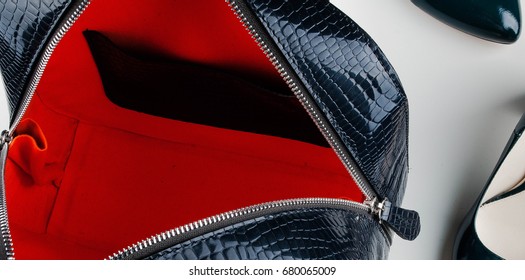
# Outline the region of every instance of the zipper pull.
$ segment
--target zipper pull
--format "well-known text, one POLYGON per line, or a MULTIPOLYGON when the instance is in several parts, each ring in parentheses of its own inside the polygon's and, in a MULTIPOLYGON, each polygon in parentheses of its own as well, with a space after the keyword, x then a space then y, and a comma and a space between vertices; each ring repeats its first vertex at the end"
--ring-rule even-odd
POLYGON ((419 215, 416 211, 404 209, 393 205, 386 197, 381 203, 376 197, 375 199, 364 201, 370 208, 371 214, 377 217, 380 224, 384 223, 392 229, 397 235, 406 240, 413 240, 420 234, 420 219, 419 215))
POLYGON ((12 141, 12 137, 10 136, 10 132, 7 130, 5 130, 1 132, 0 137, 0 150, 2 149, 4 145, 8 144, 12 141))

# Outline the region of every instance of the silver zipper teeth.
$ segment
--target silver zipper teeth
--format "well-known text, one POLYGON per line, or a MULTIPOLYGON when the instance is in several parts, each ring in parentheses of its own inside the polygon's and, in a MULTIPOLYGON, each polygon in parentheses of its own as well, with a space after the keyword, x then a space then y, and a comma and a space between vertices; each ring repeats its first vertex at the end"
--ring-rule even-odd
POLYGON ((90 0, 82 0, 75 9, 74 11, 56 33, 46 48, 32 78, 21 105, 21 109, 18 113, 10 129, 11 136, 20 122, 28 107, 32 99, 38 85, 42 77, 44 71, 48 63, 53 52, 60 41, 84 11, 90 3, 90 0))
MULTIPOLYGON (((0 189, 0 246, 5 249, 6 257, 9 261, 10 260, 14 259, 14 252, 12 240, 9 227, 7 209, 5 192, 4 185, 1 181, 0 186, 3 189, 0 189)), ((8 145, 12 139, 9 135, 8 131, 2 131, 0 138, 0 150, 2 154, 0 160, 5 160, 6 151, 1 151, 5 148, 4 145, 8 145)), ((0 172, 4 172, 1 169, 0 172)))
MULTIPOLYGON (((376 197, 375 193, 358 172, 354 161, 339 143, 331 132, 326 122, 320 115, 317 109, 310 101, 307 95, 302 92, 292 77, 285 69, 272 51, 260 36, 235 2, 231 0, 226 1, 249 33, 257 43, 292 91, 294 93, 338 156, 360 189, 369 200, 376 197)), ((307 199, 295 199, 266 203, 248 207, 224 213, 173 229, 144 240, 135 244, 112 255, 107 259, 121 259, 158 243, 208 225, 268 209, 299 205, 325 204, 329 207, 336 205, 369 212, 369 206, 364 204, 346 200, 322 198, 309 198, 307 199)), ((73 13, 60 28, 46 48, 31 81, 19 111, 10 129, 11 136, 20 122, 28 107, 53 52, 60 41, 73 25, 90 3, 90 0, 82 0, 73 13)), ((3 243, 10 258, 14 255, 11 237, 8 228, 7 216, 1 207, 5 207, 5 196, 0 207, 0 227, 3 243)))
MULTIPOLYGON (((45 69, 53 52, 60 41, 76 21, 90 3, 90 0, 82 0, 65 22, 55 34, 46 48, 32 78, 21 105, 21 108, 16 117, 7 135, 2 136, 2 145, 7 145, 10 141, 3 141, 5 139, 11 138, 26 111, 31 101, 45 69)), ((0 230, 2 245, 6 250, 8 259, 14 259, 14 253, 12 239, 9 229, 8 219, 6 205, 5 190, 2 190, 2 196, 0 200, 0 230)))
POLYGON ((12 240, 9 228, 7 213, 5 196, 1 199, 0 206, 0 223, 1 239, 2 245, 5 249, 7 258, 9 260, 13 260, 14 258, 14 252, 12 240))
POLYGON ((7 258, 9 260, 14 260, 14 253, 12 240, 10 232, 9 227, 7 216, 5 213, 7 213, 6 208, 6 204, 5 197, 4 197, 1 202, 0 209, 0 231, 2 232, 1 239, 2 245, 5 249, 7 258))
MULTIPOLYGON (((335 136, 331 132, 327 123, 320 115, 319 111, 311 102, 306 94, 301 90, 292 77, 286 70, 273 52, 247 18, 234 0, 226 0, 229 6, 270 61, 306 110, 333 149, 360 189, 366 197, 366 201, 371 201, 377 197, 376 193, 361 176, 354 161, 346 151, 346 148, 342 147, 335 136)), ((369 213, 371 208, 368 204, 339 199, 317 198, 308 198, 306 199, 296 199, 273 202, 261 204, 228 212, 194 222, 162 233, 151 237, 128 247, 108 257, 109 260, 123 259, 161 242, 187 233, 209 225, 234 218, 240 217, 267 209, 276 209, 282 207, 299 205, 303 206, 324 204, 328 207, 339 206, 343 206, 353 209, 364 211, 369 213)))
POLYGON ((5 192, 2 192, 2 198, 0 202, 0 227, 1 237, 0 241, 2 242, 1 246, 5 249, 7 258, 9 260, 13 260, 14 258, 14 252, 12 240, 10 232, 8 220, 6 203, 5 192))
POLYGON ((376 197, 375 191, 370 187, 366 180, 362 179, 359 171, 357 170, 355 161, 352 158, 347 152, 345 147, 342 147, 340 143, 330 130, 328 125, 325 120, 321 117, 318 109, 312 104, 305 92, 303 93, 292 77, 281 64, 276 56, 270 48, 261 37, 241 9, 234 0, 225 0, 252 37, 257 43, 261 49, 277 70, 281 76, 306 110, 335 152, 362 192, 364 193, 368 200, 370 200, 376 197))
POLYGON ((324 205, 329 208, 336 206, 348 208, 355 210, 368 212, 369 208, 363 204, 351 201, 341 199, 323 198, 305 198, 301 199, 295 199, 283 200, 255 205, 223 213, 172 229, 156 235, 130 246, 108 257, 107 259, 112 260, 124 259, 156 244, 201 228, 205 226, 212 225, 224 221, 245 216, 249 214, 260 212, 266 210, 273 209, 277 210, 280 208, 293 206, 324 205))

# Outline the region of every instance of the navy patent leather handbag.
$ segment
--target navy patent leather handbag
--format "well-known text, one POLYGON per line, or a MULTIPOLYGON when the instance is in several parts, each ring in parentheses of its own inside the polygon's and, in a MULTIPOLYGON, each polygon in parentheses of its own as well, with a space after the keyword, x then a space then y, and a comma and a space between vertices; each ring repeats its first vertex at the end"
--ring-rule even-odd
POLYGON ((407 182, 408 148, 408 103, 396 73, 377 45, 357 24, 327 1, 305 0, 232 0, 224 1, 165 0, 131 1, 117 0, 19 0, 0 3, 0 62, 10 108, 11 124, 1 136, 0 257, 4 259, 310 259, 386 259, 394 233, 412 241, 421 229, 418 213, 400 207, 407 182))

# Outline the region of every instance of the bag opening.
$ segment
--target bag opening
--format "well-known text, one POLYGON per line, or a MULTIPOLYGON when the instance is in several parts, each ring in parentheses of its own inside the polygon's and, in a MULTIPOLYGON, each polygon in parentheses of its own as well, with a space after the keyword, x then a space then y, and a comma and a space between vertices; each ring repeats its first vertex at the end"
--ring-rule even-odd
MULTIPOLYGON (((16 257, 20 259, 100 259, 146 237, 206 217, 254 204, 283 199, 307 197, 333 197, 362 202, 364 197, 335 154, 312 128, 307 115, 297 107, 282 79, 227 5, 223 1, 156 0, 128 2, 120 0, 94 0, 57 47, 49 62, 36 93, 11 145, 6 170, 6 193, 16 257), (134 54, 149 54, 148 59, 156 61, 179 61, 179 75, 204 75, 203 85, 194 85, 203 100, 211 97, 200 92, 219 86, 233 88, 217 97, 236 101, 224 110, 211 113, 212 103, 202 107, 188 93, 169 81, 157 82, 155 86, 174 98, 167 101, 157 92, 142 92, 150 87, 147 83, 159 76, 148 77, 143 73, 129 81, 136 89, 130 89, 125 79, 108 91, 107 76, 98 68, 84 35, 85 30, 97 30, 134 54), (255 128, 238 118, 247 112, 243 105, 259 110, 256 121, 263 124, 255 128), (183 100, 192 108, 173 107, 178 109, 171 111, 169 105, 153 106, 158 102, 175 102, 183 100), (279 111, 284 121, 269 115, 269 121, 278 125, 264 125, 265 113, 279 111), (226 76, 235 78, 233 84, 224 84, 226 76), (296 124, 305 124, 299 134, 296 124), (235 115, 223 116, 237 108, 235 115)), ((107 65, 102 68, 118 74, 131 69, 113 69, 107 65)), ((191 89, 192 83, 187 83, 184 88, 191 89)), ((110 58, 102 57, 102 63, 110 58)))

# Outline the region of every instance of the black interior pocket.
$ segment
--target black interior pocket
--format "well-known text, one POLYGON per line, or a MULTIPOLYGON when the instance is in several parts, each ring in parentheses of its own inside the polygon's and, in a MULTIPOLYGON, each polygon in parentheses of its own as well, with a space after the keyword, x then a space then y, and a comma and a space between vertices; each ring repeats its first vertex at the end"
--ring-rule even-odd
POLYGON ((295 96, 291 92, 279 93, 214 68, 183 61, 160 61, 128 54, 102 34, 96 31, 85 31, 84 34, 100 74, 106 95, 110 101, 121 107, 151 115, 188 122, 248 132, 282 137, 324 146, 329 146, 326 141, 295 96))

